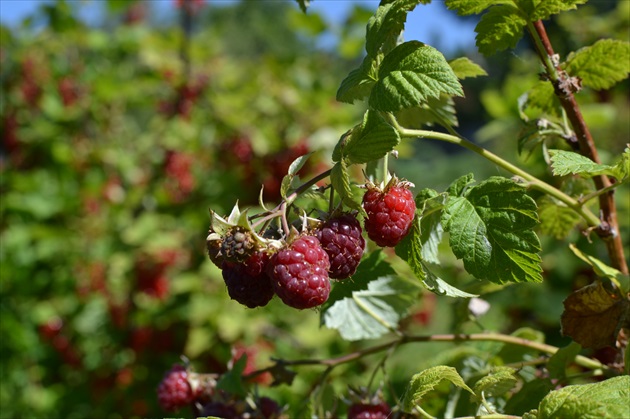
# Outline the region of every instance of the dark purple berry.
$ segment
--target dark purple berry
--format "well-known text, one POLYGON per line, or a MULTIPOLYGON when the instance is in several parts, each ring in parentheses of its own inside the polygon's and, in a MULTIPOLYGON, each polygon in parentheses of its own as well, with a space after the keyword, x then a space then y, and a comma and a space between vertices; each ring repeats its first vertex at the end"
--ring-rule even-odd
POLYGON ((224 261, 222 265, 222 273, 230 298, 250 308, 265 306, 274 297, 274 289, 266 269, 270 258, 267 253, 260 251, 251 255, 245 262, 239 263, 224 261))
POLYGON ((356 218, 348 213, 337 217, 329 219, 322 224, 316 231, 316 236, 319 240, 322 247, 329 256, 330 266, 329 277, 335 279, 346 279, 355 273, 362 257, 365 247, 365 240, 362 235, 362 229, 360 224, 356 218))

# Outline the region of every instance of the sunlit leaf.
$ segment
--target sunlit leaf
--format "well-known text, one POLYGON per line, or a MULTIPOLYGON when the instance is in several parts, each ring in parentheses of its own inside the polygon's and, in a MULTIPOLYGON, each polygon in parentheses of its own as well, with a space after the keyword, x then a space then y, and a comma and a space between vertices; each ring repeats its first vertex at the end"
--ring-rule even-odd
POLYGON ((326 304, 322 312, 322 323, 329 328, 338 330, 343 339, 349 340, 374 339, 382 336, 397 329, 398 323, 407 313, 412 304, 416 301, 419 290, 417 285, 398 276, 388 263, 384 262, 382 252, 373 253, 361 263, 352 278, 352 282, 344 282, 336 284, 329 298, 330 303, 326 304))
POLYGON ((583 48, 569 55, 564 68, 570 75, 580 77, 583 85, 599 90, 608 89, 617 83, 627 78, 630 71, 630 42, 610 39, 604 39, 598 41, 591 46, 583 48))
POLYGON ((491 373, 480 379, 475 383, 474 391, 478 399, 481 400, 481 394, 483 393, 485 397, 492 396, 500 396, 511 390, 517 384, 516 372, 513 368, 507 367, 496 367, 491 373))
POLYGON ((615 176, 615 171, 612 166, 596 163, 587 157, 577 153, 569 151, 551 149, 549 152, 553 174, 557 176, 563 176, 571 174, 579 174, 585 177, 590 177, 605 174, 615 176))
POLYGON ((598 383, 570 385, 551 392, 541 402, 538 409, 538 419, 580 418, 591 419, 604 417, 615 418, 623 418, 630 417, 630 380, 630 376, 625 376, 614 377, 598 383))
POLYGON ((474 78, 480 76, 486 76, 487 72, 479 65, 475 63, 467 57, 462 57, 455 59, 448 62, 455 74, 459 79, 474 78))
POLYGON ((456 386, 474 394, 473 390, 468 387, 456 369, 452 367, 440 365, 425 370, 413 376, 407 389, 403 401, 403 409, 407 412, 411 412, 415 406, 420 404, 424 396, 435 388, 439 384, 445 380, 449 381, 456 386))
POLYGON ((463 259, 466 270, 477 278, 499 283, 514 282, 542 282, 539 251, 541 250, 539 241, 533 229, 538 223, 535 201, 527 195, 524 187, 508 179, 497 177, 492 177, 478 185, 472 187, 462 196, 449 197, 442 221, 446 231, 450 234, 449 244, 457 257, 463 259))
POLYGON ((476 40, 476 44, 480 52, 485 55, 491 55, 497 52, 510 48, 514 48, 523 35, 523 29, 527 25, 527 21, 514 6, 508 5, 493 6, 489 11, 482 15, 481 19, 474 30, 477 32, 476 40))
POLYGON ((463 90, 457 78, 441 53, 434 48, 417 41, 409 41, 398 46, 385 57, 379 68, 379 79, 374 86, 370 95, 369 102, 370 107, 377 110, 393 112, 402 109, 417 106, 432 97, 437 98, 442 94, 463 96, 463 90))

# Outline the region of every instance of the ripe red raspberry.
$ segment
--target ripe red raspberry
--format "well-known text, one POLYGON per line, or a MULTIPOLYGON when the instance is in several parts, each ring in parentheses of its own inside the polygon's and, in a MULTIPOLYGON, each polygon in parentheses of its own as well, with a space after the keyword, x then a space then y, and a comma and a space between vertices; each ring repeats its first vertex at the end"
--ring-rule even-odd
POLYGON ((311 308, 323 304, 328 298, 330 291, 330 283, 328 275, 330 264, 328 256, 321 246, 317 237, 305 235, 297 239, 288 247, 279 251, 273 255, 269 265, 269 270, 276 293, 286 305, 299 309, 311 308))
POLYGON ((382 247, 395 247, 408 233, 415 215, 416 206, 413 195, 405 184, 394 182, 392 185, 388 185, 383 192, 375 187, 369 188, 363 197, 363 207, 368 215, 365 221, 365 228, 369 238, 382 247))
POLYGON ((250 308, 260 307, 264 306, 271 300, 274 295, 274 291, 273 286, 266 269, 270 258, 267 253, 259 251, 253 254, 244 263, 236 263, 224 261, 222 265, 222 274, 227 287, 229 296, 234 300, 250 308))
POLYGON ((188 380, 189 374, 183 365, 175 364, 165 375, 157 390, 158 400, 161 407, 167 411, 173 412, 191 403, 197 395, 193 390, 188 380))
POLYGON ((356 218, 349 214, 345 214, 327 220, 316 230, 316 236, 319 240, 323 249, 328 254, 331 266, 329 272, 330 278, 339 279, 346 279, 355 273, 363 254, 365 247, 365 241, 362 235, 362 229, 360 224, 356 218))
POLYGON ((377 404, 372 404, 358 403, 351 405, 348 411, 348 419, 387 419, 391 413, 390 407, 384 402, 377 404))

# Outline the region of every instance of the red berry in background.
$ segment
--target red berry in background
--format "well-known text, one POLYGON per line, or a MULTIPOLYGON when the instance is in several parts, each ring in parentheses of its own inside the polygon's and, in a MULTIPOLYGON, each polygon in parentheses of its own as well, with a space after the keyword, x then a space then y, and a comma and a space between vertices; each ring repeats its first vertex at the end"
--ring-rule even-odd
POLYGON ((415 215, 416 206, 412 192, 408 188, 406 184, 395 181, 389 185, 383 191, 376 187, 369 187, 363 198, 363 207, 367 214, 364 224, 369 238, 382 247, 395 247, 408 233, 415 215))
MULTIPOLYGON (((245 346, 241 344, 235 344, 232 349, 232 357, 228 365, 231 370, 235 363, 241 359, 244 355, 247 356, 246 363, 242 373, 244 377, 259 369, 256 362, 258 354, 257 346, 245 346)), ((247 380, 249 382, 261 384, 269 384, 272 379, 270 372, 266 372, 252 377, 247 380)))
POLYGON ((222 273, 230 298, 250 308, 261 307, 266 305, 274 297, 274 290, 270 279, 267 273, 266 268, 270 258, 268 254, 264 252, 256 252, 249 257, 245 262, 239 263, 224 261, 222 265, 222 273))
POLYGON ((176 364, 165 374, 163 379, 157 388, 158 401, 160 405, 165 411, 174 412, 185 406, 190 404, 194 400, 197 395, 193 390, 188 380, 189 374, 183 365, 176 364))
POLYGON ((23 80, 20 88, 23 99, 29 107, 36 108, 38 105, 39 100, 42 95, 43 90, 36 79, 36 70, 35 72, 36 64, 32 58, 27 58, 22 63, 22 76, 23 80))
POLYGON ((135 263, 135 272, 138 290, 146 294, 156 298, 163 299, 167 297, 169 292, 169 280, 166 274, 166 270, 169 264, 155 256, 147 255, 141 255, 135 263))
POLYGON ((326 220, 316 231, 316 236, 320 242, 322 247, 329 257, 330 263, 329 277, 335 279, 346 279, 355 273, 363 254, 365 247, 365 240, 362 236, 362 229, 358 220, 350 214, 345 214, 326 220))
POLYGON ((178 202, 182 201, 195 189, 196 182, 192 172, 192 167, 194 159, 192 155, 176 151, 170 150, 166 154, 166 158, 164 170, 166 175, 167 189, 172 199, 178 202))
POLYGON ((377 404, 372 404, 358 403, 351 405, 348 411, 348 419, 387 419, 391 413, 390 407, 384 402, 377 404))
POLYGON ((8 154, 12 154, 20 150, 21 143, 17 135, 18 123, 15 110, 14 112, 9 113, 3 117, 1 126, 2 130, 1 136, 2 140, 1 146, 8 154))
POLYGON ((63 321, 58 317, 53 317, 47 322, 39 326, 39 332, 42 337, 46 340, 50 341, 51 340, 58 335, 59 335, 63 326, 63 321))
POLYGON ((330 291, 330 283, 328 273, 330 266, 328 255, 322 248, 318 239, 313 236, 301 236, 286 248, 279 251, 273 255, 269 265, 269 271, 272 279, 275 292, 286 305, 299 309, 313 308, 322 304, 328 299, 330 291))
POLYGON ((58 83, 58 90, 65 108, 73 105, 77 101, 79 97, 79 89, 76 83, 71 77, 65 77, 60 79, 58 83))

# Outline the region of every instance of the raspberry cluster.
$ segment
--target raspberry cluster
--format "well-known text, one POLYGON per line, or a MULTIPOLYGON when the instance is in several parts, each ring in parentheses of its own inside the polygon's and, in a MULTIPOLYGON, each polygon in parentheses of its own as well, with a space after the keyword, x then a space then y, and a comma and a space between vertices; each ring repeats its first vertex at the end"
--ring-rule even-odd
MULTIPOLYGON (((268 230, 260 235, 252 228, 246 215, 236 205, 229 217, 225 219, 214 214, 207 241, 208 256, 220 269, 230 297, 240 303, 250 308, 265 306, 276 294, 284 304, 297 309, 315 308, 327 301, 331 288, 331 280, 344 280, 355 274, 362 258, 366 245, 361 224, 354 213, 344 213, 334 212, 320 220, 304 218, 302 222, 302 233, 285 225, 285 236, 279 237, 268 230)), ((394 247, 408 234, 415 215, 416 206, 408 183, 393 178, 383 189, 369 183, 363 198, 363 206, 367 215, 364 222, 368 237, 381 247, 394 247)))
MULTIPOLYGON (((190 407, 193 413, 193 417, 205 417, 209 416, 227 419, 254 418, 267 419, 278 419, 283 417, 283 408, 273 399, 263 396, 256 396, 246 401, 241 397, 216 387, 222 376, 216 373, 206 374, 196 373, 180 364, 175 364, 164 376, 157 389, 158 403, 163 410, 169 412, 176 412, 186 407, 190 407)), ((239 356, 252 353, 252 348, 237 347, 233 352, 239 356)), ((233 363, 229 362, 227 367, 232 370, 233 363)), ((248 358, 247 366, 250 366, 250 358, 248 358)), ((243 374, 247 374, 247 367, 243 374)), ((251 367, 256 369, 252 362, 251 367)))

